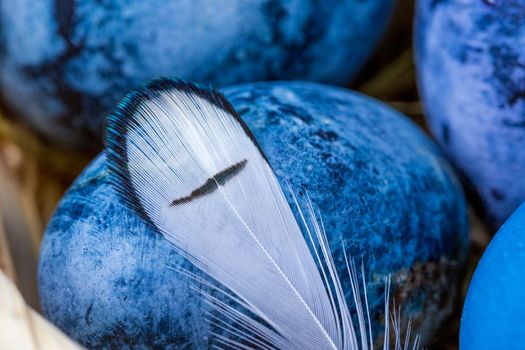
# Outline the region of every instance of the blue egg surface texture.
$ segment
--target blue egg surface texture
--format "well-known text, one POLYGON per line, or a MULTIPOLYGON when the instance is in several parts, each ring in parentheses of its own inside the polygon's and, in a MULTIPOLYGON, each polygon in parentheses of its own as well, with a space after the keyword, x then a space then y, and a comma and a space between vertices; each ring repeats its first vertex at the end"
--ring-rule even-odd
POLYGON ((525 336, 525 328, 523 324, 523 317, 525 310, 525 204, 522 204, 502 226, 491 241, 477 266, 469 287, 463 310, 460 331, 460 346, 461 350, 477 349, 524 349, 522 340, 525 336))
MULTIPOLYGON (((451 312, 462 267, 468 250, 468 227, 465 201, 459 185, 437 146, 403 115, 377 101, 347 90, 310 83, 275 82, 241 85, 223 89, 226 96, 254 134, 284 188, 287 182, 303 201, 306 190, 322 216, 349 305, 353 305, 349 279, 345 273, 343 242, 348 254, 364 263, 375 339, 380 342, 383 321, 385 281, 388 275, 392 276, 393 285, 391 293, 402 306, 404 315, 413 317, 418 332, 427 340, 451 312)), ((207 306, 189 285, 190 281, 169 266, 184 263, 183 258, 176 253, 136 215, 121 203, 110 183, 105 156, 101 154, 80 176, 65 195, 48 227, 42 244, 39 271, 39 285, 42 308, 45 315, 68 334, 89 348, 174 348, 188 345, 199 348, 208 346, 208 327, 202 318, 207 306)), ((297 208, 292 204, 297 218, 297 208)))
POLYGON ((279 79, 297 79, 339 84, 349 83, 376 45, 388 21, 395 0, 332 0, 326 1, 304 0, 189 0, 111 0, 102 2, 97 0, 39 0, 1 0, 0 5, 0 105, 7 114, 23 119, 51 141, 80 148, 100 148, 102 125, 106 114, 128 90, 160 76, 174 76, 202 83, 220 86, 244 82, 279 79))
POLYGON ((492 1, 474 0, 429 1, 420 0, 417 6, 415 37, 419 87, 425 107, 427 119, 435 136, 467 181, 479 210, 491 226, 498 227, 525 199, 525 183, 522 179, 525 170, 525 115, 525 0, 492 1))

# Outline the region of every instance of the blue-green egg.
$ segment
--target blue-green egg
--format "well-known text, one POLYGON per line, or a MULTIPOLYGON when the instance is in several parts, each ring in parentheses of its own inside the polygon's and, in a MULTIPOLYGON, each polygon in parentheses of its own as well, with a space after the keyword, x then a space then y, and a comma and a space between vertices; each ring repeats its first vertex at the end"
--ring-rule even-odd
MULTIPOLYGON (((283 187, 288 183, 303 203, 306 191, 320 212, 349 304, 353 304, 344 262, 343 245, 349 256, 364 264, 375 341, 381 341, 384 312, 385 281, 390 274, 393 282, 391 293, 403 308, 403 315, 413 317, 415 329, 427 341, 451 313, 462 268, 468 251, 468 227, 466 207, 461 189, 452 171, 435 144, 405 116, 375 100, 348 90, 310 83, 277 82, 241 85, 223 89, 225 94, 255 136, 283 187)), ((123 205, 111 184, 105 156, 101 154, 78 178, 63 198, 47 230, 42 244, 39 269, 39 285, 42 308, 46 317, 79 342, 90 348, 176 348, 188 345, 197 348, 209 345, 209 325, 202 319, 207 306, 189 285, 191 281, 174 270, 174 265, 185 263, 182 257, 175 252, 133 212, 123 205)), ((288 192, 291 208, 296 208, 288 192)))
POLYGON ((281 79, 297 79, 339 84, 348 83, 361 67, 376 45, 385 27, 394 4, 394 0, 331 0, 327 1, 305 0, 195 0, 191 1, 173 0, 76 0, 3 0, 0 4, 0 104, 5 113, 23 120, 55 143, 87 149, 99 148, 103 121, 107 113, 127 91, 160 76, 175 76, 202 83, 220 86, 245 82, 281 79))
POLYGON ((446 153, 465 178, 473 198, 473 203, 482 215, 487 223, 496 228, 525 200, 525 183, 522 179, 525 169, 525 131, 525 0, 459 0, 437 1, 419 0, 417 6, 415 38, 418 81, 428 123, 433 133, 446 153))
POLYGON ((508 349, 523 349, 522 340, 525 336, 525 328, 523 324, 523 316, 525 311, 525 205, 523 203, 502 226, 491 241, 477 266, 469 287, 462 314, 460 333, 460 346, 461 350, 508 349))

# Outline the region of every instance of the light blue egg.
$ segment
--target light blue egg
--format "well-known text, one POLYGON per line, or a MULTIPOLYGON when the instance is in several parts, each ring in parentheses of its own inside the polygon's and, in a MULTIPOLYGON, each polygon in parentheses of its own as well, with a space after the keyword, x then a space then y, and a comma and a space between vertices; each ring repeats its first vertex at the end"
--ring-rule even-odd
POLYGON ((0 106, 9 114, 24 120, 52 141, 82 148, 99 148, 102 125, 105 115, 128 90, 160 76, 175 76, 198 82, 220 86, 243 82, 282 79, 297 79, 339 84, 348 83, 361 67, 376 45, 385 27, 394 4, 394 0, 190 0, 110 0, 106 1, 92 0, 1 0, 0 8, 0 106))
POLYGON ((472 190, 474 202, 491 225, 497 228, 525 199, 525 183, 522 179, 525 170, 525 133, 525 2, 521 0, 455 0, 441 1, 419 0, 417 6, 415 39, 419 86, 430 128, 447 154, 464 176, 472 190))
POLYGON ((502 226, 486 249, 477 267, 469 287, 461 321, 460 349, 464 350, 505 349, 524 349, 523 340, 525 336, 525 328, 523 319, 525 314, 525 204, 522 204, 502 226))
MULTIPOLYGON (((434 143, 403 115, 375 100, 348 90, 308 83, 277 82, 241 85, 224 89, 226 96, 252 131, 282 185, 288 182, 303 200, 306 189, 321 214, 349 304, 353 305, 349 282, 344 272, 343 242, 350 256, 364 263, 375 340, 380 342, 384 313, 384 283, 389 274, 394 284, 391 292, 402 306, 404 315, 413 317, 418 331, 427 341, 452 312, 457 288, 468 250, 468 227, 465 202, 459 185, 446 161, 434 143)), ((190 344, 194 347, 207 345, 209 330, 202 316, 207 307, 188 285, 189 281, 169 267, 184 260, 164 243, 162 238, 121 203, 110 183, 106 160, 103 155, 95 160, 74 183, 62 200, 47 230, 42 244, 39 271, 39 288, 44 315, 68 334, 90 348, 110 347, 125 349, 135 346, 166 348, 190 344)))

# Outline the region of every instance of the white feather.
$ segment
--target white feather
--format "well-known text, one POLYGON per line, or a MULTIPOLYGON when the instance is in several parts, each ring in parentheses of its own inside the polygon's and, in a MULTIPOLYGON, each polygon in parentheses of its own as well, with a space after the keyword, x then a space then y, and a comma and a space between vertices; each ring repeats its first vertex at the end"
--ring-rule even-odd
MULTIPOLYGON (((359 323, 359 339, 356 333, 321 221, 317 220, 312 204, 308 199, 307 215, 299 211, 305 231, 304 235, 269 164, 227 101, 220 94, 176 81, 163 80, 134 95, 109 119, 107 137, 109 166, 117 175, 117 187, 154 227, 166 237, 170 244, 196 266, 219 283, 218 289, 248 312, 244 312, 200 289, 201 294, 220 312, 221 317, 209 315, 210 319, 221 331, 216 336, 218 347, 277 349, 345 349, 372 348, 372 340, 368 302, 365 292, 366 319, 360 295, 359 283, 355 266, 351 259, 346 260, 359 323)), ((214 288, 211 282, 199 281, 214 288)), ((384 329, 388 335, 388 320, 384 329)), ((385 310, 388 316, 388 299, 385 310)), ((384 344, 388 348, 387 335, 384 344)))

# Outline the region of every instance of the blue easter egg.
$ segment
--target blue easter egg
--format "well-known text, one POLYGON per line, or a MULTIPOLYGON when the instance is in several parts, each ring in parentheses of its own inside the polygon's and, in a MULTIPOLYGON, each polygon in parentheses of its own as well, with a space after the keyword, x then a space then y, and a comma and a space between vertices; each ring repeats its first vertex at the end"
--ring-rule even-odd
POLYGON ((460 331, 460 346, 461 350, 506 349, 523 349, 522 340, 525 336, 525 328, 523 324, 523 317, 525 311, 525 205, 523 203, 502 226, 496 234, 486 249, 475 271, 469 287, 463 310, 460 331))
POLYGON ((521 0, 475 0, 430 1, 420 0, 417 7, 415 38, 419 86, 430 128, 453 163, 462 173, 471 189, 475 203, 490 225, 497 227, 525 200, 525 182, 521 180, 525 170, 525 152, 518 151, 525 148, 525 48, 525 2, 521 0))
POLYGON ((385 27, 394 4, 394 0, 345 0, 341 1, 291 0, 195 0, 191 1, 163 0, 138 1, 122 0, 35 1, 31 0, 3 0, 0 5, 0 105, 6 113, 24 120, 49 139, 57 143, 91 149, 100 147, 101 129, 106 114, 128 90, 159 76, 175 76, 198 82, 220 86, 243 82, 280 79, 297 79, 342 84, 348 83, 363 64, 376 45, 385 27))
MULTIPOLYGON (((224 89, 225 94, 254 134, 283 187, 288 183, 303 201, 307 192, 322 216, 349 305, 353 305, 349 279, 345 273, 343 244, 350 256, 364 263, 375 339, 380 342, 384 313, 384 283, 389 274, 393 281, 392 294, 403 307, 404 316, 413 316, 417 330, 427 340, 451 313, 462 267, 468 250, 468 228, 465 201, 454 175, 436 146, 406 117, 377 101, 347 90, 310 83, 275 82, 241 85, 224 89)), ((126 348, 136 346, 168 348, 190 344, 196 347, 207 344, 208 327, 202 318, 207 306, 188 286, 189 281, 171 268, 172 264, 183 263, 183 259, 166 245, 160 236, 121 203, 110 183, 105 155, 100 155, 77 179, 62 200, 47 230, 42 244, 39 271, 39 286, 42 308, 45 316, 85 346, 97 348, 109 347, 126 348)))

